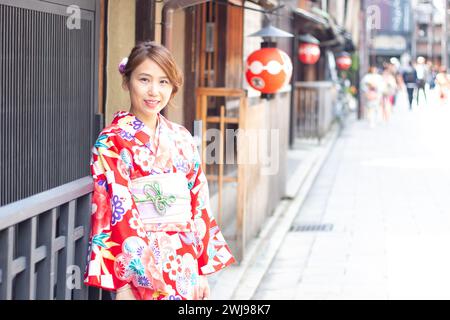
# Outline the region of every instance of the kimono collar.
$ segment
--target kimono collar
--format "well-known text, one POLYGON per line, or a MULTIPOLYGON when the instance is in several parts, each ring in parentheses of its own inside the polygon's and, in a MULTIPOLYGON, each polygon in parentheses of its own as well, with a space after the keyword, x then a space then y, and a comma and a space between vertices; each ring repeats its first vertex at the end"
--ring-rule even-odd
POLYGON ((164 117, 158 113, 157 118, 157 122, 155 131, 155 135, 153 139, 151 137, 151 129, 147 126, 133 114, 127 111, 119 111, 114 114, 114 118, 111 125, 117 125, 121 130, 120 135, 124 138, 128 140, 135 140, 139 144, 147 146, 155 155, 161 133, 164 128, 165 124, 164 117))

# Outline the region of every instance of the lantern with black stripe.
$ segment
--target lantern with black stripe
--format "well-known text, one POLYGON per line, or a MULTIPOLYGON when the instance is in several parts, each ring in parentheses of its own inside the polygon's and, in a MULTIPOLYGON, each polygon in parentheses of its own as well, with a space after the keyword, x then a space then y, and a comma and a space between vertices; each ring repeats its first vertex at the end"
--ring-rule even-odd
POLYGON ((312 65, 316 63, 320 58, 321 51, 319 45, 319 40, 309 34, 304 35, 298 37, 300 43, 298 50, 298 57, 301 62, 308 65, 312 65))
POLYGON ((277 48, 273 38, 290 37, 294 35, 274 27, 270 24, 257 32, 248 36, 251 37, 261 37, 265 40, 261 44, 261 49, 254 51, 248 56, 245 65, 245 76, 248 83, 251 87, 261 92, 263 98, 269 99, 283 87, 289 83, 293 69, 290 57, 283 51, 277 48))
POLYGON ((352 59, 350 54, 346 52, 342 52, 337 55, 336 64, 339 70, 344 71, 348 70, 351 67, 352 63, 352 59))

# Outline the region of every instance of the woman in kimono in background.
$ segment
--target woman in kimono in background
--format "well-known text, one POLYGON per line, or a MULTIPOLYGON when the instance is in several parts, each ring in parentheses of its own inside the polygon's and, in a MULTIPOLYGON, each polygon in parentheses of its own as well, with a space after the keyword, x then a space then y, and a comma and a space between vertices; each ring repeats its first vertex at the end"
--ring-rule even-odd
POLYGON ((119 67, 123 77, 123 88, 130 93, 131 110, 116 112, 111 125, 102 130, 93 148, 91 170, 94 181, 90 243, 84 284, 109 290, 116 291, 116 299, 207 299, 210 294, 206 275, 217 271, 235 262, 228 246, 211 213, 207 181, 200 165, 200 159, 192 136, 185 128, 164 118, 160 112, 171 100, 182 85, 182 76, 170 52, 164 47, 151 42, 144 42, 137 45, 119 67))

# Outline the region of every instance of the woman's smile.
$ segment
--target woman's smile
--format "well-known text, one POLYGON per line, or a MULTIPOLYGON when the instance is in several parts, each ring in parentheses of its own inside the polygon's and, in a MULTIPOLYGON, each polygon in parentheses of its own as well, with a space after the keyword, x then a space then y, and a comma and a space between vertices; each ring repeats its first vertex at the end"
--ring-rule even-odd
POLYGON ((160 100, 154 99, 146 99, 148 100, 144 100, 145 105, 150 108, 153 109, 157 108, 160 102, 160 100))

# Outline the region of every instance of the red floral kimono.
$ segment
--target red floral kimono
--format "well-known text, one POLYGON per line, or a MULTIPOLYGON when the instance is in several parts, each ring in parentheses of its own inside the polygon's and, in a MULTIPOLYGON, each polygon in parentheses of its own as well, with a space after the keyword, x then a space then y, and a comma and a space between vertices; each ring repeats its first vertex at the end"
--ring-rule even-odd
POLYGON ((85 284, 111 290, 116 290, 127 284, 131 285, 134 295, 139 299, 197 299, 199 276, 215 272, 235 262, 228 246, 211 213, 207 181, 201 168, 199 156, 191 134, 183 127, 171 122, 159 115, 154 139, 150 139, 149 128, 129 112, 119 112, 114 115, 113 123, 101 132, 92 150, 91 170, 94 181, 92 204, 91 230, 87 265, 85 275, 85 284), (147 207, 162 215, 176 202, 176 197, 162 189, 158 184, 145 185, 147 189, 141 194, 148 198, 141 201, 131 190, 132 182, 141 179, 165 177, 164 175, 182 177, 185 183, 166 182, 165 186, 175 190, 186 190, 187 199, 183 208, 187 208, 187 219, 182 221, 144 224, 140 216, 146 213, 138 210, 140 202, 146 202, 147 207))

